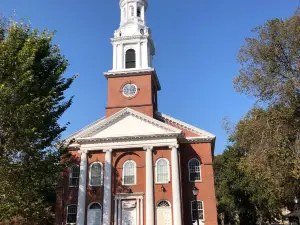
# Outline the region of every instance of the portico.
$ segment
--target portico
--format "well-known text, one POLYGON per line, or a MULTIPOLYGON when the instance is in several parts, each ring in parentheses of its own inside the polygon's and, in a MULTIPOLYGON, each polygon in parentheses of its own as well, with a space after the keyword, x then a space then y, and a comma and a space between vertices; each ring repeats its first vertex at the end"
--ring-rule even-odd
POLYGON ((146 225, 155 225, 154 198, 154 188, 153 153, 153 149, 160 147, 167 147, 171 151, 172 179, 174 225, 181 225, 180 183, 179 176, 178 151, 178 138, 182 136, 182 131, 174 127, 164 124, 134 110, 126 108, 97 126, 83 137, 75 139, 75 143, 70 146, 71 147, 80 149, 77 151, 81 154, 80 163, 80 174, 78 194, 77 225, 84 225, 85 218, 86 196, 87 187, 86 182, 88 172, 87 169, 87 154, 100 150, 105 154, 104 173, 104 187, 103 210, 103 225, 111 225, 113 217, 115 219, 114 224, 121 219, 122 213, 120 208, 123 199, 135 199, 138 219, 136 224, 142 225, 143 217, 142 208, 139 206, 144 204, 144 193, 120 194, 115 195, 115 207, 118 212, 114 211, 114 216, 112 217, 112 155, 114 151, 121 149, 130 151, 130 149, 140 149, 146 151, 145 166, 146 164, 146 187, 145 192, 146 216, 146 225), (139 129, 124 130, 124 134, 119 129, 118 123, 124 127, 124 124, 134 124, 139 129), (114 134, 120 133, 118 136, 104 137, 108 132, 114 134), (117 131, 109 131, 112 127, 117 131))

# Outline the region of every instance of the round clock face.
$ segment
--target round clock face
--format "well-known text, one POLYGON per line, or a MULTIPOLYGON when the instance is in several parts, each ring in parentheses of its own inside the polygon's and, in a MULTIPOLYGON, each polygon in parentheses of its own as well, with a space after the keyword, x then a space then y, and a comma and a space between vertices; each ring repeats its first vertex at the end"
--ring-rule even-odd
POLYGON ((126 97, 132 97, 136 95, 137 91, 137 86, 134 84, 126 84, 125 86, 124 84, 123 91, 123 95, 126 97))

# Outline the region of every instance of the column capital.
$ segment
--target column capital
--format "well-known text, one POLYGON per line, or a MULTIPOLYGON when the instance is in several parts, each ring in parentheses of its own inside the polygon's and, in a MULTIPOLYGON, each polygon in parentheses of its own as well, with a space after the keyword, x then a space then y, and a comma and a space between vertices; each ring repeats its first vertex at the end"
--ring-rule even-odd
POLYGON ((104 153, 108 152, 112 153, 113 149, 111 148, 106 148, 102 150, 104 151, 102 152, 106 152, 104 153))
POLYGON ((173 145, 169 145, 170 150, 171 149, 175 149, 173 148, 178 149, 179 145, 177 144, 171 144, 173 145))
POLYGON ((147 151, 148 150, 153 150, 153 146, 143 146, 143 149, 147 151))
POLYGON ((88 152, 88 150, 86 149, 82 149, 78 150, 78 153, 81 154, 87 154, 88 152))

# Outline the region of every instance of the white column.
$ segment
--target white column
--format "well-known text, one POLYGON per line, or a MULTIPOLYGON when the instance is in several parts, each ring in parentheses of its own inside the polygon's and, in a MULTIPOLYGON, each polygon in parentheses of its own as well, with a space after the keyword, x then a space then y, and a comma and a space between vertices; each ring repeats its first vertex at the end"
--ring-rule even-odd
POLYGON ((117 204, 118 202, 116 198, 115 197, 114 204, 114 225, 117 225, 117 204))
POLYGON ((103 225, 111 225, 111 200, 112 195, 111 191, 112 181, 112 149, 107 149, 102 151, 106 152, 105 157, 105 162, 104 181, 104 191, 103 210, 103 225))
POLYGON ((171 154, 172 172, 172 184, 173 204, 173 211, 174 225, 182 225, 181 203, 180 190, 179 171, 178 151, 178 145, 174 145, 169 147, 173 150, 171 150, 171 154))
POLYGON ((122 203, 121 199, 118 199, 118 225, 121 225, 121 219, 122 215, 121 214, 122 212, 120 211, 122 210, 121 206, 122 208, 121 203, 122 203))
POLYGON ((143 6, 142 9, 141 16, 144 22, 144 24, 146 24, 145 11, 145 6, 143 6))
POLYGON ((125 55, 124 48, 124 44, 119 45, 122 47, 120 49, 121 53, 119 56, 120 62, 118 62, 120 66, 121 69, 125 69, 126 65, 125 67, 125 55))
POLYGON ((141 48, 141 43, 140 42, 138 43, 137 44, 136 58, 137 56, 136 64, 137 62, 136 68, 139 68, 137 69, 141 68, 141 53, 142 55, 141 48))
POLYGON ((140 203, 139 205, 140 201, 140 198, 136 198, 137 206, 137 225, 140 225, 140 219, 139 221, 140 215, 140 203))
POLYGON ((140 225, 143 225, 144 218, 143 215, 143 209, 144 211, 143 202, 143 196, 141 199, 141 214, 140 221, 140 225))
POLYGON ((117 44, 114 44, 113 47, 113 70, 116 70, 117 68, 117 44))
POLYGON ((85 215, 86 195, 86 188, 87 168, 87 151, 85 150, 79 150, 78 152, 81 154, 80 169, 79 183, 78 194, 77 214, 77 225, 84 225, 85 219, 85 215))
POLYGON ((144 147, 144 148, 146 151, 146 225, 154 225, 154 201, 153 174, 153 155, 152 151, 153 147, 144 147))
POLYGON ((149 64, 148 53, 147 40, 146 42, 142 42, 142 47, 141 45, 142 51, 141 49, 142 55, 142 67, 145 68, 149 68, 149 64))

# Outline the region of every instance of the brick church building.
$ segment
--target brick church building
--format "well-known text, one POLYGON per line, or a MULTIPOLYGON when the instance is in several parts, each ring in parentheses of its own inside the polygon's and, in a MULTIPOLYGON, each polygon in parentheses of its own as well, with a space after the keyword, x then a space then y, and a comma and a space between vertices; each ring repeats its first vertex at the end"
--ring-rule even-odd
POLYGON ((57 190, 56 225, 185 225, 196 224, 217 225, 217 218, 213 169, 212 164, 215 141, 214 135, 158 111, 157 92, 161 90, 160 82, 151 62, 155 52, 150 30, 146 25, 146 12, 148 5, 148 0, 120 0, 121 22, 111 41, 113 48, 113 68, 104 74, 108 82, 108 96, 105 116, 75 133, 65 140, 69 145, 69 151, 74 159, 68 170, 63 173, 63 178, 57 190))

